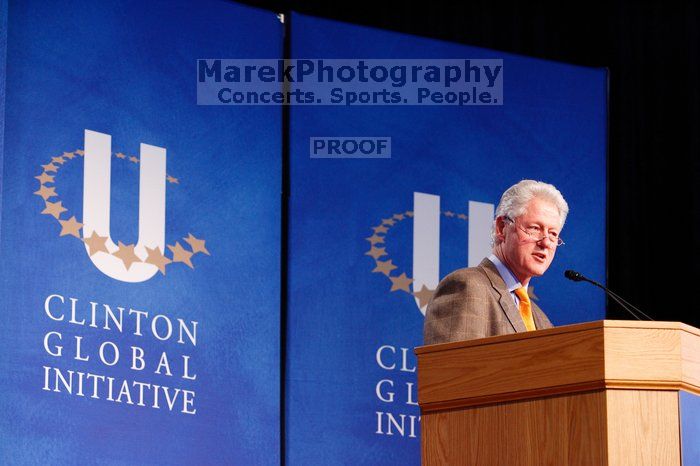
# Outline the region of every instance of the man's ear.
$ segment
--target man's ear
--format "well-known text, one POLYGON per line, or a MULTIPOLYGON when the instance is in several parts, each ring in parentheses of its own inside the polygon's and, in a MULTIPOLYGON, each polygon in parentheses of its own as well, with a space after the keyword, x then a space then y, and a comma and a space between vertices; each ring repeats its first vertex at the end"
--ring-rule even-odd
POLYGON ((498 216, 495 221, 495 230, 496 238, 498 242, 502 242, 505 240, 505 236, 504 231, 507 225, 507 223, 504 216, 498 216))

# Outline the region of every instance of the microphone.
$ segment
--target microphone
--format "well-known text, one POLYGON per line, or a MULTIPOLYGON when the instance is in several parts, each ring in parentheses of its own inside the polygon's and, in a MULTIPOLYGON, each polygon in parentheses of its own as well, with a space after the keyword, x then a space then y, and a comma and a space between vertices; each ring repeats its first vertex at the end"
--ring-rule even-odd
POLYGON ((578 281, 582 281, 586 278, 583 275, 578 272, 571 270, 566 270, 564 273, 565 277, 573 281, 580 282, 578 281))
POLYGON ((634 311, 636 311, 647 319, 653 321, 653 319, 631 304, 601 284, 584 276, 580 273, 572 270, 566 270, 563 275, 568 279, 577 282, 583 281, 588 282, 604 290, 607 294, 625 310, 638 320, 644 320, 637 315, 634 311))

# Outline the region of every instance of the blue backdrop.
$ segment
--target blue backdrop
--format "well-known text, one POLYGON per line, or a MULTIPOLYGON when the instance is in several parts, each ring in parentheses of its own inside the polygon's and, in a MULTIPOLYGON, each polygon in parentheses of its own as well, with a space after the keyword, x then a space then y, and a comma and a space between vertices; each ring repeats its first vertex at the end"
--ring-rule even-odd
MULTIPOLYGON (((5 122, 2 228, 2 306, 0 386, 0 463, 67 464, 273 464, 279 462, 279 319, 281 124, 279 107, 202 107, 196 105, 196 59, 206 57, 276 58, 281 55, 282 26, 273 13, 239 6, 226 1, 208 0, 204 2, 172 1, 71 2, 10 1, 8 12, 5 122), (129 283, 106 276, 93 265, 83 242, 83 177, 85 129, 111 135, 111 239, 122 244, 124 268, 133 267, 130 246, 138 241, 138 203, 156 184, 166 183, 165 248, 152 256, 163 270, 142 283, 129 283), (140 142, 166 149, 168 177, 139 192, 140 142), (115 313, 123 306, 123 331, 104 317, 105 304, 115 313), (90 326, 92 302, 96 303, 96 326, 90 326), (144 312, 139 332, 133 310, 144 312), (193 335, 180 334, 180 320, 193 335), (139 406, 139 388, 145 391, 143 406, 139 406), (72 304, 76 310, 75 323, 70 323, 72 304), (120 393, 126 380, 131 394, 120 393), (116 347, 121 358, 112 366, 116 347), (91 396, 99 381, 97 399, 91 396)), ((90 245, 90 253, 107 257, 99 241, 90 245)))
POLYGON ((606 71, 550 62, 296 15, 292 23, 292 56, 300 58, 503 58, 504 102, 502 106, 463 107, 439 106, 292 107, 291 112, 291 181, 288 332, 286 396, 287 410, 287 451, 288 464, 419 464, 420 456, 413 348, 422 344, 423 319, 411 280, 418 268, 412 256, 414 194, 421 193, 440 196, 440 277, 467 264, 469 216, 468 201, 496 204, 505 188, 526 177, 556 184, 570 203, 571 213, 562 234, 567 244, 560 249, 547 275, 531 283, 540 304, 556 326, 604 318, 604 294, 565 280, 563 270, 573 268, 602 280, 605 276, 605 225, 606 71), (368 160, 310 158, 310 137, 391 137, 392 158, 368 160))
POLYGON ((0 239, 3 326, 0 330, 0 430, 2 463, 75 463, 86 460, 110 464, 277 464, 284 453, 289 464, 418 464, 420 435, 413 348, 422 344, 423 307, 431 292, 411 282, 424 270, 413 254, 415 202, 439 202, 439 277, 467 264, 470 233, 481 234, 477 208, 496 204, 501 191, 524 177, 557 184, 569 202, 572 211, 562 235, 566 241, 546 276, 531 283, 540 304, 556 325, 604 318, 604 295, 564 280, 562 270, 572 267, 601 280, 605 274, 605 172, 606 72, 587 69, 295 15, 291 37, 293 58, 503 59, 504 105, 475 107, 430 106, 298 107, 291 108, 290 196, 285 399, 286 451, 280 453, 280 269, 281 113, 278 106, 196 106, 196 59, 201 58, 279 58, 282 53, 282 27, 275 15, 223 1, 209 0, 194 5, 186 1, 55 5, 34 1, 2 3, 0 54, 8 53, 0 89, 2 196, 0 239), (110 230, 93 236, 83 224, 84 168, 96 153, 85 148, 86 129, 110 136, 110 230), (391 159, 338 160, 310 158, 310 137, 391 137, 391 159), (152 196, 165 184, 165 247, 134 258, 139 236, 139 202, 152 196), (153 277, 135 284, 109 277, 92 262, 108 255, 127 275, 134 266, 159 267, 153 277), (139 175, 149 159, 141 142, 166 150, 167 177, 139 187, 139 175), (116 245, 105 247, 107 233, 116 245))
POLYGON ((686 466, 693 466, 700 465, 700 445, 697 440, 700 436, 700 428, 697 421, 700 417, 700 396, 687 392, 679 392, 681 431, 682 464, 686 466))

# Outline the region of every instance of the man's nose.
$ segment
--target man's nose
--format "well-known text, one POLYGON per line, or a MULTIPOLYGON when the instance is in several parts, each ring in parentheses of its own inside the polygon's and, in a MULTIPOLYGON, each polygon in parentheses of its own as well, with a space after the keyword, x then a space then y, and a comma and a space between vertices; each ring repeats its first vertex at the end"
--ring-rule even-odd
POLYGON ((538 239, 537 244, 542 246, 544 248, 552 248, 556 245, 556 241, 551 240, 549 236, 543 236, 539 241, 538 239))

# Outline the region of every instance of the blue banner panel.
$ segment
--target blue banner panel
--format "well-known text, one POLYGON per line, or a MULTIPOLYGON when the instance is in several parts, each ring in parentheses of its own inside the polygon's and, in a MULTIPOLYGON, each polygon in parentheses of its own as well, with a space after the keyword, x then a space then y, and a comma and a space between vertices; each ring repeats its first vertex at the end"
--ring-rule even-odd
POLYGON ((281 148, 281 121, 279 107, 205 107, 196 105, 196 61, 203 57, 275 58, 281 55, 282 26, 272 13, 215 0, 194 3, 183 1, 69 2, 9 1, 8 18, 2 229, 2 307, 0 401, 0 462, 6 464, 273 464, 279 462, 279 312, 281 148))
MULTIPOLYGON (((0 0, 0 215, 2 210, 2 158, 4 143, 4 127, 5 117, 4 113, 5 103, 6 59, 7 43, 7 0, 0 0)), ((1 237, 1 228, 0 230, 0 239, 1 237)))
MULTIPOLYGON (((417 91, 397 82, 386 81, 387 93, 361 95, 362 83, 337 80, 341 103, 291 107, 291 178, 288 341, 286 389, 287 446, 285 454, 290 464, 420 464, 420 437, 414 347, 421 345, 425 307, 439 279, 455 269, 477 263, 490 252, 489 232, 495 206, 504 190, 524 177, 555 183, 567 199, 572 210, 561 236, 565 241, 546 275, 530 282, 539 303, 556 326, 605 318, 605 300, 601 291, 565 280, 563 271, 571 267, 601 281, 605 278, 606 120, 606 72, 322 20, 294 14, 292 25, 292 58, 319 59, 386 60, 388 70, 401 58, 411 63, 435 60, 435 73, 458 60, 474 80, 496 75, 485 63, 500 64, 502 93, 486 96, 465 90, 464 106, 443 96, 422 105, 403 105, 401 92, 417 91), (334 151, 320 143, 337 139, 334 151), (351 144, 359 139, 368 141, 364 146, 351 144)), ((374 78, 386 76, 378 69, 374 78)))
POLYGON ((682 462, 683 466, 700 466, 700 434, 700 396, 695 395, 681 390, 680 395, 681 447, 682 445, 682 462))

